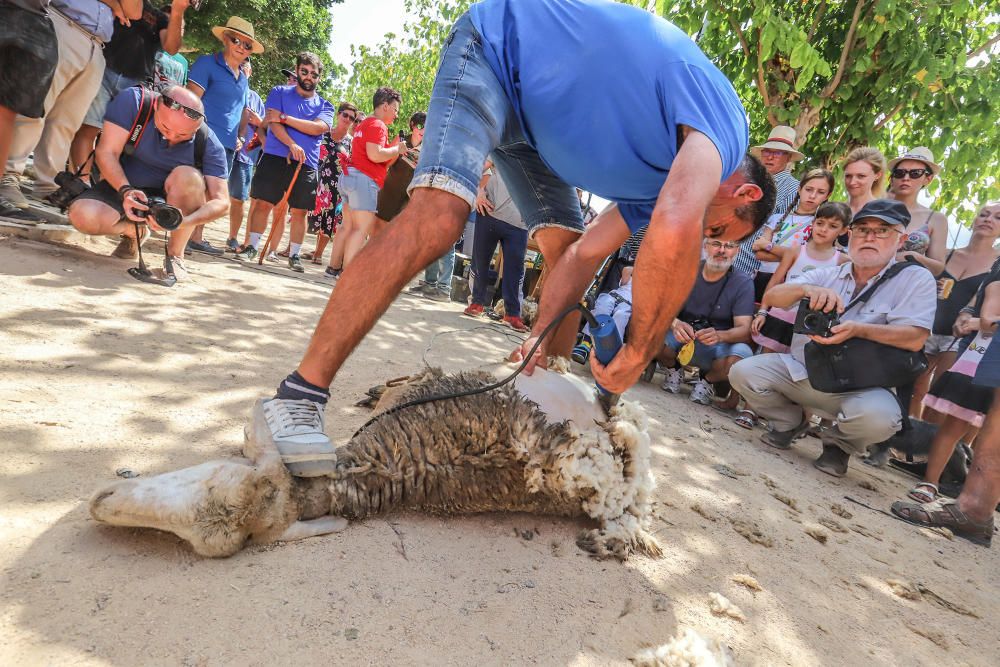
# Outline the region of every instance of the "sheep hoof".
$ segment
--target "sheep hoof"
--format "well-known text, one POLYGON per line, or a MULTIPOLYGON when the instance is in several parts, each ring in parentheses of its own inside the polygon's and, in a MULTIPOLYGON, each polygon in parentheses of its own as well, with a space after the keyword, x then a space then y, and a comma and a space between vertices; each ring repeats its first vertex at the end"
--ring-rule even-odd
POLYGON ((305 521, 296 521, 277 538, 277 541, 293 541, 338 532, 346 528, 348 524, 347 520, 341 517, 326 516, 321 518, 305 521))

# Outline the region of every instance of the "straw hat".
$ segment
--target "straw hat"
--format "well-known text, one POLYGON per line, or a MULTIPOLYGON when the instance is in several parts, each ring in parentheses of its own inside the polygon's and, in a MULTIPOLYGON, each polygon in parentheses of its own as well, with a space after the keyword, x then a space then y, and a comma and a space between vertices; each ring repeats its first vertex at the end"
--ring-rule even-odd
POLYGON ((255 39, 253 25, 246 20, 237 16, 230 17, 225 26, 214 26, 211 31, 216 38, 224 42, 224 32, 231 32, 246 38, 253 43, 252 53, 257 54, 264 52, 264 47, 260 42, 255 39))
POLYGON ((805 158, 804 154, 798 151, 794 148, 794 144, 796 137, 796 133, 794 129, 789 126, 780 125, 773 128, 770 133, 766 142, 760 145, 752 147, 750 153, 759 158, 762 149, 780 150, 791 153, 791 161, 794 162, 805 158))
POLYGON ((888 163, 888 169, 890 172, 901 162, 907 160, 917 161, 925 163, 935 176, 940 172, 941 166, 934 162, 934 156, 930 149, 922 146, 918 146, 895 158, 888 163))

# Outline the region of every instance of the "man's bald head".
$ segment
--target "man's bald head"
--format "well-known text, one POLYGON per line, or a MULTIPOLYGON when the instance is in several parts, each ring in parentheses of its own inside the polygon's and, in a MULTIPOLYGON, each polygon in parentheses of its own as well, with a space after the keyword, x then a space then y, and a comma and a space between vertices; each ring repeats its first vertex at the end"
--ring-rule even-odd
POLYGON ((178 85, 171 85, 163 90, 162 94, 184 105, 197 111, 204 115, 204 106, 201 98, 185 87, 178 85))
POLYGON ((161 93, 161 99, 156 111, 155 118, 156 127, 167 141, 172 144, 190 140, 198 130, 204 120, 204 107, 200 98, 188 89, 175 85, 165 88, 161 93), (191 118, 192 113, 197 117, 191 118))

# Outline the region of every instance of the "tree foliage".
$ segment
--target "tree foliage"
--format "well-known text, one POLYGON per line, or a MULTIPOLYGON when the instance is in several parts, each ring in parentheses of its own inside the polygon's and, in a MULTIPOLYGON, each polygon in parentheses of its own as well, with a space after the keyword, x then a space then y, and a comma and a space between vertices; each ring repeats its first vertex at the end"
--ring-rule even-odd
POLYGON ((280 68, 294 68, 296 54, 302 51, 310 51, 320 56, 324 63, 324 80, 319 86, 321 93, 329 88, 334 72, 327 50, 331 34, 330 6, 343 0, 242 0, 226 2, 205 0, 200 11, 189 9, 185 15, 184 54, 192 61, 199 55, 220 51, 221 45, 211 32, 213 26, 225 25, 230 16, 236 15, 247 20, 254 26, 255 36, 265 47, 265 53, 253 57, 254 72, 251 86, 264 96, 274 85, 283 84, 287 81, 280 72, 280 68))
POLYGON ((690 33, 733 82, 749 113, 753 137, 762 139, 773 125, 786 124, 797 128, 799 148, 809 157, 809 166, 835 167, 851 148, 862 145, 878 146, 889 158, 919 144, 930 147, 945 169, 930 188, 937 208, 955 213, 966 200, 974 204, 997 198, 1000 134, 996 120, 1000 95, 1000 53, 994 48, 999 39, 995 0, 727 0, 656 0, 656 11, 690 33))

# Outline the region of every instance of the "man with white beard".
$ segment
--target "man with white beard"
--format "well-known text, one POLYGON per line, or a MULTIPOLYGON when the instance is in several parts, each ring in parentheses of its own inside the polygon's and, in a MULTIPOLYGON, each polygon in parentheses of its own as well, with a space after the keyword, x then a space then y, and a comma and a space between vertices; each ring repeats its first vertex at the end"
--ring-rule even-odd
POLYGON ((667 373, 662 389, 672 393, 679 393, 682 382, 681 366, 690 364, 699 367, 701 377, 689 396, 692 401, 709 406, 715 394, 713 384, 727 381, 730 369, 737 361, 753 356, 749 346, 751 321, 754 310, 754 292, 752 279, 746 274, 732 269, 733 262, 739 251, 739 242, 705 239, 703 243, 704 258, 695 285, 678 317, 674 319, 657 360, 667 373))

